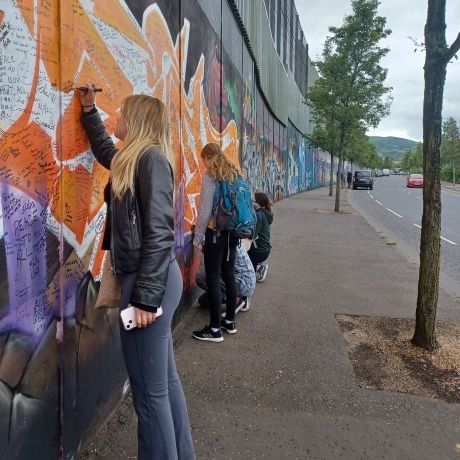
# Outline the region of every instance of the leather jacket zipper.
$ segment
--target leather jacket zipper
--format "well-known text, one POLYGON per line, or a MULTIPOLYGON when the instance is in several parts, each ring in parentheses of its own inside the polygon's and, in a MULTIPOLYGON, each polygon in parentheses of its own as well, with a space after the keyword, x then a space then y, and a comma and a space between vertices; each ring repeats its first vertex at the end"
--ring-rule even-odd
POLYGON ((118 274, 117 273, 115 265, 115 260, 114 239, 114 223, 113 219, 114 209, 114 198, 112 190, 109 192, 111 193, 111 197, 110 206, 111 206, 110 213, 110 220, 111 226, 110 243, 111 253, 112 271, 114 274, 118 274))
POLYGON ((139 243, 138 238, 138 234, 136 224, 136 215, 135 210, 132 210, 131 215, 131 222, 133 226, 134 235, 133 236, 134 242, 136 246, 137 247, 139 243))

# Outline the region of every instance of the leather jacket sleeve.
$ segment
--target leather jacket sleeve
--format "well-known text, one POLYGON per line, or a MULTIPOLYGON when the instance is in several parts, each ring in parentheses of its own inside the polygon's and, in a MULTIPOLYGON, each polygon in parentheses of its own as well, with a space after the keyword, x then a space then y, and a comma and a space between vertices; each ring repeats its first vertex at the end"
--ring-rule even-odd
POLYGON ((91 145, 91 149, 98 162, 102 164, 105 168, 110 170, 111 160, 118 151, 111 138, 107 133, 104 125, 96 108, 88 112, 82 112, 81 120, 83 127, 91 145))
POLYGON ((160 306, 165 292, 170 263, 173 258, 174 232, 173 190, 174 184, 171 167, 167 159, 160 153, 150 148, 139 160, 137 176, 138 184, 138 199, 140 211, 142 215, 142 243, 139 268, 137 275, 137 279, 132 292, 130 302, 142 309, 153 311, 160 306))

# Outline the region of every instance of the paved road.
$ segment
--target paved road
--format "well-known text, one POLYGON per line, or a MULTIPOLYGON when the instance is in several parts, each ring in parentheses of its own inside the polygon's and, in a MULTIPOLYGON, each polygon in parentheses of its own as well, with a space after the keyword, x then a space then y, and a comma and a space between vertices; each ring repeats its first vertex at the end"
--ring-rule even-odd
MULTIPOLYGON (((365 190, 351 191, 348 196, 351 204, 368 219, 370 223, 394 240, 412 260, 419 260, 420 230, 422 214, 422 189, 406 189, 406 176, 389 176, 375 179, 374 190, 369 192, 365 190)), ((460 296, 460 192, 442 188, 442 241, 441 276, 444 286, 455 294, 460 296)))

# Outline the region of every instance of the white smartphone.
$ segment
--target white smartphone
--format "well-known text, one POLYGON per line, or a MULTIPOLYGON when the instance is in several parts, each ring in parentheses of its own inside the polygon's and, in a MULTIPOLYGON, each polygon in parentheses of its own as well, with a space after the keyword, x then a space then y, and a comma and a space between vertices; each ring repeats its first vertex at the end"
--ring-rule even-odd
MULTIPOLYGON (((135 307, 131 306, 121 311, 120 315, 123 325, 124 329, 128 331, 137 327, 135 315, 135 307)), ((162 315, 163 311, 161 305, 157 310, 155 318, 157 318, 162 315)))

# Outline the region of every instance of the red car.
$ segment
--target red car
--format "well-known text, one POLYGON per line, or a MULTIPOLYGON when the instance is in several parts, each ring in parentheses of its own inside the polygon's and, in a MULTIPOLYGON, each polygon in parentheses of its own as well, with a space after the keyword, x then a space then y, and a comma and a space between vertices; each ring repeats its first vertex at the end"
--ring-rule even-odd
POLYGON ((409 174, 408 178, 407 179, 407 187, 423 187, 423 175, 421 174, 409 174))

